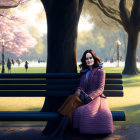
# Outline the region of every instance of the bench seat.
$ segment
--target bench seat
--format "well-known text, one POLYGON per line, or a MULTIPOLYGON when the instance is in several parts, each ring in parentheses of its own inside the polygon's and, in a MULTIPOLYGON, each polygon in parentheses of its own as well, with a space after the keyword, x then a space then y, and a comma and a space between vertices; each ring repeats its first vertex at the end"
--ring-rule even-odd
MULTIPOLYGON (((0 114, 0 121, 44 121, 55 120, 59 118, 59 114, 55 112, 43 112, 31 111, 33 112, 29 111, 1 111, 0 114)), ((113 117, 113 121, 125 121, 125 115, 123 111, 111 111, 113 117)))

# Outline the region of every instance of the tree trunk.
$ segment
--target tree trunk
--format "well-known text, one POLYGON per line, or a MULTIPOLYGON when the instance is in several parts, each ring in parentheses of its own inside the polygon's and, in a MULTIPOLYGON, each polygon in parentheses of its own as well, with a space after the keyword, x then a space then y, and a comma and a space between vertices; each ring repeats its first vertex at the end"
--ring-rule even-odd
MULTIPOLYGON (((84 0, 42 0, 42 2, 46 12, 47 22, 47 26, 48 34, 47 32, 48 48, 47 69, 47 73, 76 73, 77 71, 77 62, 76 58, 77 50, 76 43, 77 45, 77 34, 78 24, 79 18, 81 13, 84 0)), ((57 98, 53 97, 55 98, 46 98, 45 101, 42 111, 56 111, 60 105, 64 102, 65 98, 57 98)))
POLYGON ((138 36, 138 32, 139 34, 138 30, 134 29, 130 28, 132 29, 128 32, 128 40, 127 51, 125 63, 125 67, 123 71, 123 74, 133 75, 134 74, 139 74, 139 72, 136 65, 136 56, 137 48, 138 36))

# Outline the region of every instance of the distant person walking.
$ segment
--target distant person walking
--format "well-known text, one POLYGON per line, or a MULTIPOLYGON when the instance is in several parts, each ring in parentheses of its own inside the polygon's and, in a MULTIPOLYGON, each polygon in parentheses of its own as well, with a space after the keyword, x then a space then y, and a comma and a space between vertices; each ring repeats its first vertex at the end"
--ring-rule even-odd
POLYGON ((39 57, 38 62, 39 64, 41 61, 39 57))
POLYGON ((12 62, 10 58, 9 59, 8 57, 7 62, 8 74, 10 72, 11 74, 11 68, 12 62))
POLYGON ((27 73, 28 65, 29 64, 28 61, 25 61, 25 68, 27 73))
POLYGON ((22 61, 23 60, 19 59, 17 60, 16 60, 18 64, 19 67, 20 65, 22 62, 22 61))
POLYGON ((12 57, 12 63, 14 66, 15 62, 15 61, 12 57))

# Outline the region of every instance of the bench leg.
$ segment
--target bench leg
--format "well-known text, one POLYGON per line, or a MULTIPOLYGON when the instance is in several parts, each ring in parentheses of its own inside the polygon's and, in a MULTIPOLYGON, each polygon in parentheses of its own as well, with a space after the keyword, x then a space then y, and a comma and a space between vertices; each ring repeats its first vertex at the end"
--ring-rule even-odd
POLYGON ((43 131, 42 130, 43 135, 51 135, 56 129, 59 125, 61 120, 62 120, 62 118, 54 121, 48 121, 46 126, 43 131))
POLYGON ((69 117, 68 116, 64 116, 58 127, 56 129, 50 136, 51 138, 55 137, 60 140, 64 140, 63 139, 64 132, 69 122, 69 117))

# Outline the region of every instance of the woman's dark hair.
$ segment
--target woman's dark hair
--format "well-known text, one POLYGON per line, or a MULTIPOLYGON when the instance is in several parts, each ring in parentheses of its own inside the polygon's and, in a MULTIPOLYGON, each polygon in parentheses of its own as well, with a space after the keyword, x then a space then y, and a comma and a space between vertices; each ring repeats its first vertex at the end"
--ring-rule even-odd
POLYGON ((97 56, 93 50, 86 50, 83 55, 81 59, 81 63, 83 63, 79 65, 80 69, 81 67, 83 71, 83 69, 88 69, 89 68, 86 64, 86 55, 87 53, 91 53, 91 54, 94 59, 94 63, 93 68, 98 67, 101 62, 100 58, 97 56))

